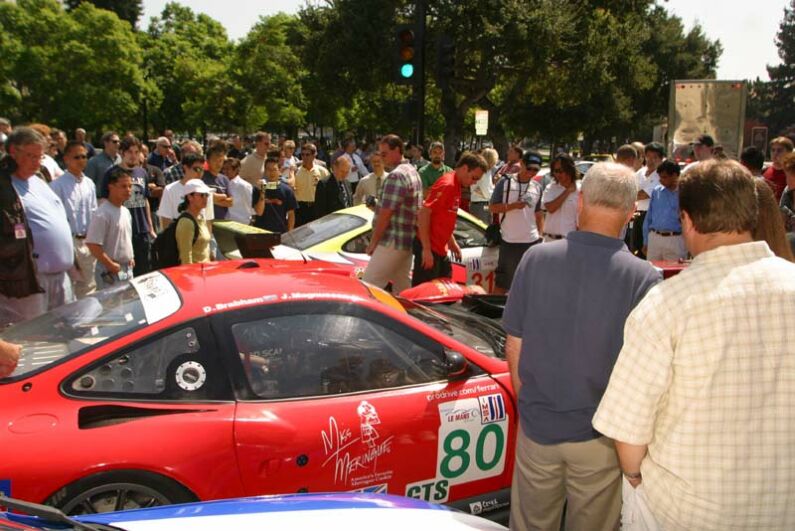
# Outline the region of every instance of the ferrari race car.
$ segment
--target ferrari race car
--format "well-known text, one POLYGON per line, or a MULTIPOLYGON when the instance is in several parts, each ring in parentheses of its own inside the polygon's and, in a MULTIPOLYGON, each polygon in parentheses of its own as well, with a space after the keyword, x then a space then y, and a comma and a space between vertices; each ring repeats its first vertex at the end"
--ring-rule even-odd
POLYGON ((408 498, 385 495, 340 493, 336 494, 310 494, 247 498, 195 503, 99 514, 88 514, 69 518, 50 507, 21 504, 14 500, 0 498, 0 504, 7 504, 26 514, 0 513, 0 529, 28 531, 58 528, 79 531, 177 531, 188 530, 193 531, 233 529, 237 531, 290 531, 304 529, 344 529, 352 531, 423 529, 432 529, 436 531, 496 531, 507 529, 496 523, 442 506, 408 498))
POLYGON ((3 464, 0 468, 0 491, 15 498, 52 505, 74 515, 243 496, 312 492, 349 491, 397 494, 450 505, 501 520, 507 511, 516 433, 515 403, 504 353, 504 333, 494 322, 473 314, 444 314, 393 296, 350 276, 350 269, 316 261, 244 260, 176 267, 136 278, 6 329, 1 339, 23 345, 23 355, 13 376, 0 381, 3 464))

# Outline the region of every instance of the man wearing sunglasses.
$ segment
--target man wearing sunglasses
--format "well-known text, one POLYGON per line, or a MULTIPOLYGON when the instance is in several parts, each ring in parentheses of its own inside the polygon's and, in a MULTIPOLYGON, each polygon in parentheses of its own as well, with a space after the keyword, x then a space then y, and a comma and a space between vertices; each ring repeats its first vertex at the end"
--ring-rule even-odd
POLYGON ((164 137, 159 137, 156 141, 155 148, 149 156, 147 160, 148 164, 158 167, 162 171, 177 163, 176 155, 168 138, 164 137))
MULTIPOLYGON (((191 152, 183 155, 181 163, 182 175, 181 179, 166 186, 161 197, 160 206, 157 214, 160 220, 162 230, 164 230, 175 220, 179 217, 178 207, 186 193, 185 191, 188 181, 195 179, 201 179, 204 174, 204 167, 205 159, 201 154, 191 152)), ((210 230, 211 223, 214 218, 214 210, 211 203, 204 210, 203 216, 210 230)))
POLYGON ((88 161, 87 150, 82 142, 74 140, 67 143, 64 149, 63 155, 66 171, 63 175, 51 183, 51 188, 62 201, 72 234, 75 252, 76 266, 72 272, 72 277, 75 296, 81 298, 93 292, 96 288, 95 274, 96 260, 92 255, 85 241, 91 219, 97 209, 96 190, 94 183, 83 173, 88 161))
POLYGON ((119 148, 120 140, 119 135, 115 132, 111 131, 105 133, 102 137, 103 147, 103 151, 90 159, 85 169, 85 173, 96 185, 111 167, 121 162, 121 158, 119 154, 119 148))

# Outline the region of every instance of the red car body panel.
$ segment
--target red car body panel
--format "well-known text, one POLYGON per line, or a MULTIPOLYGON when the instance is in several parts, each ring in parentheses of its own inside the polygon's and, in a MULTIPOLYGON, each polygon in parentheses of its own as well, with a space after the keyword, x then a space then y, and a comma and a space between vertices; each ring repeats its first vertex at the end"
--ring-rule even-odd
MULTIPOLYGON (((68 485, 102 471, 141 470, 166 476, 188 489, 200 500, 304 491, 378 489, 444 503, 510 487, 515 440, 516 410, 506 362, 483 354, 374 297, 370 288, 350 276, 350 269, 316 262, 307 264, 268 260, 248 260, 172 268, 165 272, 182 298, 182 306, 172 315, 32 375, 0 385, 3 430, 0 441, 6 455, 0 468, 0 480, 11 480, 11 496, 42 503, 68 485), (64 391, 66 382, 107 356, 188 322, 204 323, 219 344, 225 335, 217 330, 233 312, 294 301, 334 301, 364 307, 465 356, 476 372, 470 377, 407 387, 301 399, 205 401, 106 400, 76 396, 64 391), (156 415, 108 423, 91 414, 113 406, 156 415)), ((224 343, 213 346, 220 353, 234 347, 224 343)))

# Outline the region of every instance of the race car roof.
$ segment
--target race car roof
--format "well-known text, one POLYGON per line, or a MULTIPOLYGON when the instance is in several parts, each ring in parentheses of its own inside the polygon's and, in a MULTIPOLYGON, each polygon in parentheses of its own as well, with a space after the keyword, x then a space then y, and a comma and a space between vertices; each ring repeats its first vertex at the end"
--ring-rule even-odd
POLYGON ((183 311, 209 313, 282 300, 338 299, 342 300, 371 299, 370 293, 363 284, 351 276, 352 270, 348 267, 322 262, 311 261, 307 263, 266 259, 245 259, 201 264, 194 264, 172 268, 163 271, 178 289, 183 299, 183 311))

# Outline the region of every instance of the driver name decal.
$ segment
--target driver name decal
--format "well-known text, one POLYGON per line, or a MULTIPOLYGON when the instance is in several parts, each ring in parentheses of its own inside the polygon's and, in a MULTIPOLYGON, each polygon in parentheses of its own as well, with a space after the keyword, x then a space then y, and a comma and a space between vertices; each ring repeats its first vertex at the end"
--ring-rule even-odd
POLYGON ((223 311, 228 309, 232 309, 243 306, 247 306, 266 303, 277 299, 277 295, 265 295, 265 296, 236 300, 226 303, 217 303, 212 306, 204 306, 202 311, 206 314, 216 311, 223 311))

